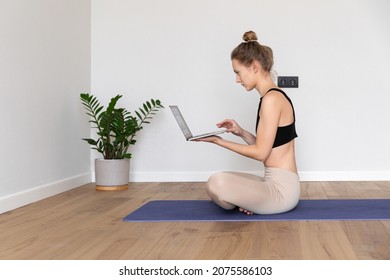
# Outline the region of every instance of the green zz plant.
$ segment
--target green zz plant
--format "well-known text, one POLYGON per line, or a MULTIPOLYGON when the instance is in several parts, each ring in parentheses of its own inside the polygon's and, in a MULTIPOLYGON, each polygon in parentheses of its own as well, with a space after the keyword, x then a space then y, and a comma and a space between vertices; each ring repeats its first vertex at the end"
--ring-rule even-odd
POLYGON ((97 131, 97 140, 86 138, 81 139, 89 143, 92 149, 96 150, 103 155, 104 159, 118 159, 131 158, 132 154, 128 152, 130 145, 134 145, 136 142, 135 137, 138 131, 143 130, 143 124, 149 124, 152 117, 160 109, 164 108, 160 101, 152 99, 144 103, 142 107, 139 111, 135 111, 136 117, 133 117, 130 112, 123 108, 116 108, 116 104, 123 95, 118 95, 112 98, 106 110, 104 110, 104 106, 101 105, 96 97, 88 93, 81 93, 80 95, 81 101, 87 112, 87 115, 91 117, 90 122, 97 131))

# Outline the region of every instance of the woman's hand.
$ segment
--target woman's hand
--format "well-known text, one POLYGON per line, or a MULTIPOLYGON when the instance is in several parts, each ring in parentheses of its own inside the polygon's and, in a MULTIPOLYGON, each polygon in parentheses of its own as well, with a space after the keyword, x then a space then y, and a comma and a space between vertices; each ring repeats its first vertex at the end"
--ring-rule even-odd
POLYGON ((222 139, 221 137, 217 136, 211 136, 207 137, 199 138, 192 141, 201 142, 207 142, 217 144, 217 142, 221 139, 222 139))
POLYGON ((224 121, 217 123, 217 127, 220 128, 226 128, 227 132, 230 132, 237 136, 242 136, 244 130, 239 126, 235 120, 229 119, 225 119, 224 121))

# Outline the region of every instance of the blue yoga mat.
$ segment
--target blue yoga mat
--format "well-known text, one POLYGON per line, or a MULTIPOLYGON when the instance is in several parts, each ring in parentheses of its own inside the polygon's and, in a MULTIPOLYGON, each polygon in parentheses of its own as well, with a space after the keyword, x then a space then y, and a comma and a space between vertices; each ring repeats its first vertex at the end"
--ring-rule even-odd
POLYGON ((241 212, 237 209, 231 210, 225 210, 208 200, 162 200, 150 201, 125 217, 123 220, 130 222, 155 222, 178 221, 284 221, 291 220, 295 221, 302 220, 390 220, 390 199, 355 199, 337 200, 325 199, 323 200, 301 200, 295 209, 285 213, 268 215, 247 215, 241 212))

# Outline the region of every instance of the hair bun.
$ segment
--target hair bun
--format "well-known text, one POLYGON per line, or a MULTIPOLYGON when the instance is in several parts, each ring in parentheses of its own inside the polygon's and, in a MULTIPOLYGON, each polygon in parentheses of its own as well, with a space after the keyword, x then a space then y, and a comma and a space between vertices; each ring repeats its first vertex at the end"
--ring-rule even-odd
POLYGON ((258 38, 255 32, 253 31, 249 31, 245 32, 243 36, 243 40, 246 42, 257 41, 258 39, 258 38))

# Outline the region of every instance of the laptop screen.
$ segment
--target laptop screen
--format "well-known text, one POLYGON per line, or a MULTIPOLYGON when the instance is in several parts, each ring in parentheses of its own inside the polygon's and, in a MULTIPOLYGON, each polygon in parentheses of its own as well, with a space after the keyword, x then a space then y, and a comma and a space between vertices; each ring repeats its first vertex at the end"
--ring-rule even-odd
POLYGON ((191 138, 193 136, 181 113, 177 105, 171 105, 169 106, 177 122, 185 137, 187 139, 191 138))

